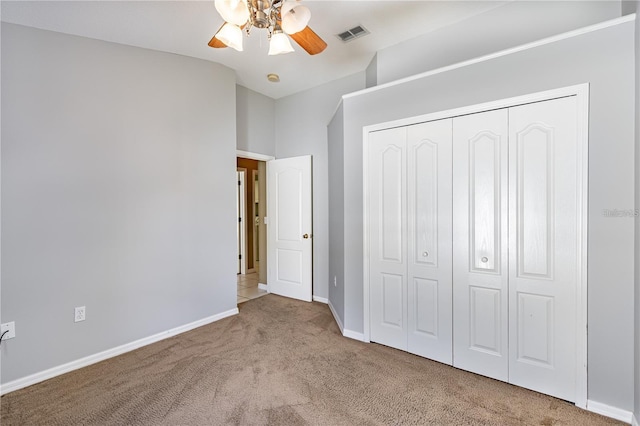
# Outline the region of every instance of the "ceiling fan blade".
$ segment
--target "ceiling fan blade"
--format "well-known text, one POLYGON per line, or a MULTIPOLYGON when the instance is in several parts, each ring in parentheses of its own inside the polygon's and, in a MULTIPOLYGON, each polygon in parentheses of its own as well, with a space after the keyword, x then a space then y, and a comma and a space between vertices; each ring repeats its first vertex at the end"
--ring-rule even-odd
POLYGON ((291 34, 290 37, 294 40, 306 51, 311 55, 314 55, 323 52, 327 46, 327 43, 315 33, 312 29, 307 26, 301 31, 297 33, 291 34))
POLYGON ((225 24, 223 24, 216 33, 213 38, 212 38, 208 44, 210 47, 215 48, 223 48, 227 47, 227 45, 223 43, 223 42, 216 38, 216 36, 220 31, 224 25, 225 24))

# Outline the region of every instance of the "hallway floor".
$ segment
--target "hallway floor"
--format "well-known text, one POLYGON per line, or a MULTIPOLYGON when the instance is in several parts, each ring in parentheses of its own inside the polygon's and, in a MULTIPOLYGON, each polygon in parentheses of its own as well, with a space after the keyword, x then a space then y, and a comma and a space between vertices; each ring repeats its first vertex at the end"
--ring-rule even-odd
POLYGON ((257 272, 253 272, 245 275, 239 274, 237 276, 237 303, 239 304, 268 294, 267 291, 259 288, 258 287, 259 280, 257 272))

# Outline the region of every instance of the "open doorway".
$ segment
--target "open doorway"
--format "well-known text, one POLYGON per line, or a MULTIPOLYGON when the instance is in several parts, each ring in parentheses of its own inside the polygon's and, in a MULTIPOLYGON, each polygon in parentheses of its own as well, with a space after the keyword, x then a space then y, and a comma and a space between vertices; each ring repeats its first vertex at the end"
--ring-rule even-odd
POLYGON ((266 229, 265 219, 266 215, 266 165, 264 161, 249 158, 237 157, 238 187, 238 257, 239 263, 237 285, 237 303, 241 303, 267 294, 266 229))
POLYGON ((270 293, 311 302, 313 285, 312 172, 312 159, 310 155, 277 159, 265 155, 237 151, 237 168, 245 174, 246 181, 245 190, 239 196, 245 203, 244 211, 246 219, 240 222, 246 237, 242 239, 244 251, 239 253, 240 269, 244 267, 246 272, 238 275, 238 303, 270 293))

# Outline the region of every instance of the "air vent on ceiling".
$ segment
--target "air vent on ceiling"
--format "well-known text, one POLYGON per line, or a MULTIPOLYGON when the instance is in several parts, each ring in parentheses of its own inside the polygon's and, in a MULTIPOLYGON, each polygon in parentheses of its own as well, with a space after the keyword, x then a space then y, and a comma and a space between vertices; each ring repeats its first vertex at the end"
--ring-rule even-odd
POLYGON ((367 29, 360 25, 359 25, 336 35, 344 42, 348 42, 360 37, 367 35, 369 32, 367 29))

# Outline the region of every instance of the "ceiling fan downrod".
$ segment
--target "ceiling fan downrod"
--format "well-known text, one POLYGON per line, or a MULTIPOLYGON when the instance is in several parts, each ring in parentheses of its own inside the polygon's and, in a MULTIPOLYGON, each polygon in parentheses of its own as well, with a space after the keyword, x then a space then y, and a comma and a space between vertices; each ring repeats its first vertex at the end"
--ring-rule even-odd
POLYGON ((248 3, 250 14, 251 22, 253 26, 260 28, 266 28, 270 26, 270 14, 268 9, 270 9, 270 4, 268 0, 250 0, 248 3))
POLYGON ((280 19, 280 8, 282 5, 282 1, 274 1, 273 3, 268 0, 247 0, 247 4, 249 11, 250 18, 249 19, 251 26, 263 29, 268 28, 272 30, 280 19))

